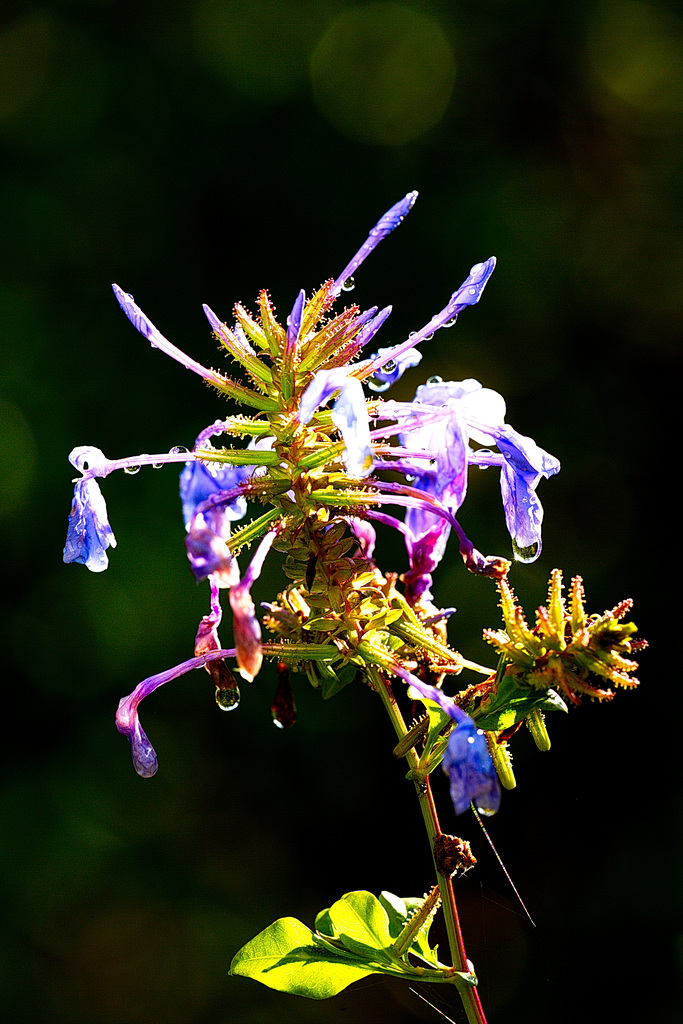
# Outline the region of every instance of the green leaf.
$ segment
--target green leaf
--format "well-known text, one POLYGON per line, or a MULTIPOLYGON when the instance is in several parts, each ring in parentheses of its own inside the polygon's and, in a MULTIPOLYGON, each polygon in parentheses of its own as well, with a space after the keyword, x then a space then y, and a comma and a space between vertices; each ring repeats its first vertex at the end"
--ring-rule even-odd
POLYGON ((316 916, 315 933, 294 918, 278 919, 235 954, 229 973, 252 978, 273 989, 315 999, 323 999, 335 995, 353 982, 374 973, 425 981, 454 983, 458 986, 475 984, 472 975, 454 971, 438 962, 435 950, 431 950, 427 942, 427 924, 410 949, 429 966, 414 965, 394 951, 394 944, 407 922, 425 901, 416 899, 403 900, 384 892, 379 900, 367 891, 351 892, 316 916))
POLYGON ((478 727, 486 731, 500 731, 511 727, 525 718, 532 709, 547 710, 568 710, 563 700, 552 690, 540 691, 527 685, 519 685, 514 675, 506 675, 500 679, 497 692, 476 710, 471 714, 478 727))
POLYGON ((332 929, 331 934, 342 941, 346 949, 364 956, 376 951, 383 953, 391 946, 392 941, 387 914, 377 898, 372 893, 365 891, 357 891, 345 895, 329 909, 328 919, 332 929))
POLYGON ((335 952, 331 946, 316 939, 312 931, 295 918, 283 918, 272 924, 243 947, 233 958, 230 968, 230 974, 253 978, 272 989, 314 999, 325 999, 337 994, 353 982, 373 973, 373 969, 360 962, 354 963, 349 955, 343 951, 335 952))

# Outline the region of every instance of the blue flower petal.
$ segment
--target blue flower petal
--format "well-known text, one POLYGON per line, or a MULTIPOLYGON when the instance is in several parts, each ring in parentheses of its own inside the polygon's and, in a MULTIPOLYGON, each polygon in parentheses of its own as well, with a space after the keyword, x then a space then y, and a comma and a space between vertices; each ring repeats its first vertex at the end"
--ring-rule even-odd
POLYGON ((442 762, 443 770, 449 775, 451 796, 456 815, 467 810, 472 802, 480 813, 491 815, 499 809, 501 793, 496 773, 484 732, 478 728, 471 717, 441 690, 426 683, 405 670, 396 672, 424 697, 433 701, 455 721, 456 726, 450 736, 442 762))
POLYGON ((466 719, 458 724, 451 734, 441 766, 449 777, 451 797, 456 814, 462 814, 473 803, 479 812, 485 814, 493 814, 499 809, 501 793, 496 773, 483 731, 477 728, 473 720, 466 715, 466 719))
MULTIPOLYGON (((226 464, 213 463, 209 464, 193 460, 185 465, 180 475, 180 494, 185 526, 188 530, 199 505, 220 491, 227 491, 236 487, 253 472, 253 467, 237 467, 226 464)), ((240 495, 219 510, 226 519, 235 520, 241 519, 246 513, 246 499, 240 495)))
POLYGON ((87 479, 76 482, 73 502, 68 522, 68 530, 63 555, 64 563, 75 562, 84 564, 93 572, 103 571, 108 567, 107 547, 116 547, 116 540, 108 520, 106 505, 96 479, 87 479))

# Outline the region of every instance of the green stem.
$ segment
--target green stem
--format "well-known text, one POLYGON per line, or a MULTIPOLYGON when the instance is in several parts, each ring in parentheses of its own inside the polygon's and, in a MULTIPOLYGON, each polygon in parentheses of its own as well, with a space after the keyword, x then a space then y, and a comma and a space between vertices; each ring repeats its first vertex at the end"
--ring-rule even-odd
MULTIPOLYGON (((440 892, 450 950, 454 969, 460 972, 470 972, 462 934, 452 880, 441 875, 434 859, 434 864, 440 892)), ((392 722, 399 741, 407 735, 407 729, 389 683, 375 666, 367 665, 367 671, 373 687, 380 696, 392 722)), ((428 778, 422 783, 414 783, 433 855, 435 839, 442 833, 428 778)), ((487 1024, 476 986, 459 984, 458 988, 468 1019, 468 1024, 487 1024)), ((415 750, 412 746, 404 756, 412 770, 418 769, 419 759, 415 750)))

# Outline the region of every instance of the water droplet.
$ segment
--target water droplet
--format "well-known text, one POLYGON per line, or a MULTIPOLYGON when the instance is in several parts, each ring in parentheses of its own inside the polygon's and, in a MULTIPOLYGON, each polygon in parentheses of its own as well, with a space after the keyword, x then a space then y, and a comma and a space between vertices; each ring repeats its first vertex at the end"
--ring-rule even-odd
POLYGON ((159 462, 157 463, 153 463, 152 466, 153 469, 159 469, 163 468, 164 463, 159 462))
POLYGON ((189 449, 184 446, 174 446, 169 450, 169 454, 180 454, 185 453, 189 454, 189 449))
POLYGON ((428 341, 432 340, 434 336, 434 332, 432 332, 424 337, 423 341, 428 341))
POLYGON ((486 463, 478 460, 481 459, 492 457, 494 453, 489 449, 485 448, 481 448, 476 451, 477 460, 476 458, 476 463, 481 471, 487 470, 490 466, 486 463))
POLYGON ((341 290, 345 292, 351 292, 355 287, 355 281, 353 277, 348 277, 341 286, 341 290))
POLYGON ((454 326, 457 320, 457 315, 451 319, 445 322, 442 326, 442 327, 446 328, 450 328, 454 326))
POLYGON ((426 383, 429 385, 434 385, 439 384, 443 382, 443 378, 437 375, 428 378, 426 383))
POLYGON ((138 465, 134 466, 128 466, 124 467, 124 473, 131 475, 135 475, 139 472, 141 467, 138 465))
POLYGON ((224 711, 231 711, 237 708, 240 702, 240 690, 236 683, 234 687, 225 688, 216 686, 215 695, 216 702, 219 708, 224 711))
POLYGON ((390 374, 394 372, 396 368, 396 364, 395 360, 391 359, 384 363, 382 368, 382 372, 390 374))
POLYGON ((487 817, 491 817, 496 813, 495 810, 488 807, 478 806, 480 805, 475 805, 477 810, 480 815, 487 817))
POLYGON ((534 562, 539 555, 541 547, 540 542, 524 547, 517 545, 513 538, 512 545, 515 560, 524 563, 534 562))

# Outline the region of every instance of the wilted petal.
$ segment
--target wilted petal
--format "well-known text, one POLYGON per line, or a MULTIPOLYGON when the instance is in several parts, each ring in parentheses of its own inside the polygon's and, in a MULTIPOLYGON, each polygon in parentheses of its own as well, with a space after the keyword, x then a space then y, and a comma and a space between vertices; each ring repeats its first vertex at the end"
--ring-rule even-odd
POLYGON ((238 666, 241 674, 250 683, 259 672, 262 662, 261 637, 261 629, 255 613, 255 608, 250 592, 251 587, 260 574, 267 554, 276 536, 276 531, 272 531, 264 537, 252 559, 243 579, 230 590, 229 598, 233 614, 234 635, 238 666))
POLYGON ((158 761, 156 753, 139 721, 137 706, 130 697, 121 699, 116 717, 116 724, 118 731, 127 737, 131 744, 131 754, 135 770, 142 778, 149 778, 155 775, 158 769, 158 761))
POLYGON ((69 462, 81 472, 86 472, 97 477, 104 477, 111 471, 112 463, 99 448, 92 446, 78 446, 72 450, 69 456, 69 462))
POLYGON ((255 607, 248 588, 243 581, 231 588, 229 595, 230 602, 233 613, 233 623, 235 647, 237 652, 237 661, 242 677, 251 682, 259 672, 262 662, 261 637, 261 629, 255 613, 255 607))
POLYGON ((78 480, 75 486, 73 502, 68 522, 68 530, 63 555, 64 563, 76 562, 85 564, 92 572, 104 571, 108 566, 107 547, 116 547, 116 540, 108 520, 106 504, 98 483, 95 479, 78 480))
POLYGON ((132 693, 120 701, 116 715, 116 725, 119 732, 128 737, 130 741, 134 766, 139 775, 143 777, 152 777, 158 768, 156 753, 139 722, 138 707, 143 700, 158 688, 190 671, 207 665, 210 661, 235 656, 235 650, 208 650, 202 655, 181 663, 168 670, 146 678, 139 684, 132 693))
POLYGON ((239 568, 236 560, 230 551, 224 539, 207 526, 203 515, 199 513, 193 518, 185 543, 187 555, 193 573, 198 582, 212 574, 220 587, 232 587, 239 581, 239 568))
POLYGON ((372 525, 366 520, 351 516, 343 516, 359 543, 359 548, 362 555, 369 559, 372 558, 376 541, 376 533, 372 525))
POLYGON ((202 617, 195 639, 195 656, 200 656, 208 652, 220 649, 220 644, 218 639, 217 630, 222 618, 222 610, 220 602, 220 595, 217 581, 211 578, 211 609, 210 614, 202 617))

